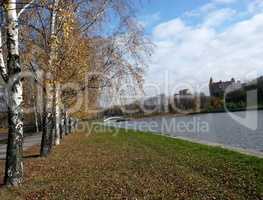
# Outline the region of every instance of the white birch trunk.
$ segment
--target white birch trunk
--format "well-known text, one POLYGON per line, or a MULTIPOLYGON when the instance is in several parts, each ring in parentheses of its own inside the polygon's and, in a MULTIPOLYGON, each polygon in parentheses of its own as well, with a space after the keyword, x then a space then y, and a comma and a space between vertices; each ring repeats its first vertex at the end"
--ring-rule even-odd
MULTIPOLYGON (((50 57, 49 64, 51 69, 53 68, 54 62, 56 58, 56 49, 55 45, 56 35, 56 22, 57 12, 59 1, 60 0, 54 0, 53 3, 53 7, 51 19, 51 38, 50 57)), ((57 84, 54 85, 54 91, 53 89, 54 94, 53 109, 54 121, 55 145, 59 145, 60 144, 59 127, 59 104, 59 89, 57 88, 57 84)))
POLYGON ((0 34, 0 69, 1 75, 4 81, 8 81, 8 77, 7 70, 5 64, 3 53, 3 44, 2 39, 3 41, 2 36, 2 30, 3 32, 2 27, 1 25, 0 34))
MULTIPOLYGON (((34 115, 35 123, 36 133, 39 133, 39 128, 38 115, 37 102, 38 104, 37 99, 37 94, 32 94, 32 96, 31 101, 34 102, 34 106, 33 104, 34 108, 33 107, 34 111, 34 115)), ((34 87, 35 80, 31 82, 30 85, 31 91, 33 91, 34 87)))
POLYGON ((64 120, 64 112, 63 107, 60 107, 60 139, 63 139, 65 135, 64 120))
POLYGON ((60 143, 60 89, 58 84, 56 84, 55 89, 55 106, 54 104, 55 108, 55 145, 59 145, 60 143))
MULTIPOLYGON (((44 81, 44 82, 46 90, 46 94, 44 94, 43 121, 43 131, 41 145, 41 153, 40 151, 41 156, 47 156, 50 152, 52 147, 53 141, 53 133, 55 133, 56 132, 52 130, 53 128, 53 122, 56 121, 52 119, 52 112, 54 113, 55 112, 53 100, 48 98, 48 96, 54 96, 54 94, 50 94, 48 90, 49 90, 45 80, 44 81), (52 104, 53 104, 51 109, 49 108, 51 103, 52 104)), ((55 31, 56 23, 57 9, 59 1, 60 0, 54 0, 53 2, 52 17, 51 15, 50 32, 51 33, 50 40, 50 48, 49 63, 49 67, 52 69, 54 62, 56 58, 56 51, 54 41, 55 43, 56 35, 56 29, 55 31)))
POLYGON ((19 59, 19 55, 18 26, 18 20, 16 8, 16 0, 7 0, 4 2, 6 14, 7 32, 7 37, 8 59, 7 64, 9 77, 8 92, 8 108, 9 130, 7 150, 6 160, 5 179, 5 184, 11 186, 16 186, 20 185, 23 179, 23 164, 22 160, 23 148, 23 132, 22 109, 22 93, 23 91, 21 79, 21 68, 19 59))
POLYGON ((52 92, 53 88, 53 84, 52 84, 46 80, 45 83, 45 91, 43 95, 43 119, 42 126, 43 124, 43 131, 42 135, 41 146, 40 155, 46 157, 51 152, 53 141, 53 118, 52 114, 53 104, 53 94, 52 92))
POLYGON ((39 133, 39 126, 38 117, 37 102, 35 97, 34 100, 34 114, 35 120, 36 132, 39 133))
POLYGON ((54 62, 54 61, 56 58, 56 49, 55 45, 56 35, 56 24, 57 10, 59 2, 59 0, 54 0, 53 2, 53 6, 51 18, 50 31, 51 35, 50 38, 51 42, 50 40, 51 45, 50 48, 49 65, 51 68, 52 69, 54 62))
POLYGON ((65 134, 68 135, 69 133, 69 118, 68 113, 69 112, 65 111, 65 134))

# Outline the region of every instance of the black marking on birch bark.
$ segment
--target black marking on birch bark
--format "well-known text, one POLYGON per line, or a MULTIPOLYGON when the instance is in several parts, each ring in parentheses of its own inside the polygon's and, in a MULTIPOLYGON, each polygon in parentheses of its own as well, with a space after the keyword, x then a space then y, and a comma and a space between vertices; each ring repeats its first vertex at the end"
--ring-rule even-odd
POLYGON ((53 124, 52 105, 52 94, 50 94, 51 90, 50 91, 50 86, 51 85, 47 84, 45 86, 46 91, 44 95, 44 103, 43 114, 44 112, 43 119, 43 130, 41 144, 41 148, 40 152, 41 156, 45 156, 46 157, 51 152, 54 138, 53 130, 54 122, 53 124), (50 98, 51 96, 51 100, 50 98))
MULTIPOLYGON (((6 163, 5 184, 11 186, 17 186, 21 184, 23 179, 23 165, 22 161, 23 147, 23 121, 21 104, 22 102, 22 96, 14 96, 14 94, 19 92, 22 88, 22 84, 19 80, 15 80, 12 85, 8 92, 9 98, 8 116, 9 126, 9 133, 7 149, 6 163)), ((19 55, 14 58, 10 55, 9 63, 9 68, 12 68, 16 64, 15 62, 19 60, 19 55)))

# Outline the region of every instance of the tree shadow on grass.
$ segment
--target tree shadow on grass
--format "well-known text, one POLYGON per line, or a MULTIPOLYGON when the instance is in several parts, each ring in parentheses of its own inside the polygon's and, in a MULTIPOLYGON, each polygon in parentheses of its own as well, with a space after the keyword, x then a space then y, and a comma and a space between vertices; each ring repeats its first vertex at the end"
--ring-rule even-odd
POLYGON ((31 154, 33 155, 29 155, 23 156, 23 159, 28 159, 37 158, 41 157, 40 154, 31 154))
MULTIPOLYGON (((26 159, 37 158, 41 157, 40 154, 34 154, 30 155, 27 155, 23 156, 23 159, 26 159)), ((0 161, 4 161, 7 159, 5 158, 0 158, 0 161)), ((1 185, 1 181, 0 183, 1 185)))
MULTIPOLYGON (((31 154, 33 155, 29 155, 23 156, 23 159, 27 160, 28 159, 37 158, 41 157, 40 154, 31 154)), ((4 161, 7 159, 3 158, 0 158, 0 161, 4 161)), ((0 182, 0 184, 1 184, 1 183, 0 182)))

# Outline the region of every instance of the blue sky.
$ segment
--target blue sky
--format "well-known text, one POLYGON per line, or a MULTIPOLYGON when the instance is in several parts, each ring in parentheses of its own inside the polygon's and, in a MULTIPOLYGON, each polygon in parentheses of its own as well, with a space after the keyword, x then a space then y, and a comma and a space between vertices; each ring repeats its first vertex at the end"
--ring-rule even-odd
POLYGON ((203 5, 209 2, 209 0, 178 0, 143 0, 141 5, 140 16, 139 18, 142 20, 146 20, 149 24, 146 28, 147 33, 151 32, 153 27, 159 23, 164 22, 183 15, 187 12, 203 5))
POLYGON ((211 76, 216 80, 225 80, 234 77, 242 81, 249 80, 257 76, 263 75, 263 0, 142 0, 142 7, 138 15, 139 21, 145 28, 147 36, 151 38, 155 46, 155 52, 149 60, 149 67, 146 74, 145 92, 151 96, 160 93, 166 93, 171 94, 182 88, 186 87, 194 91, 203 91, 207 92, 207 85, 211 76))

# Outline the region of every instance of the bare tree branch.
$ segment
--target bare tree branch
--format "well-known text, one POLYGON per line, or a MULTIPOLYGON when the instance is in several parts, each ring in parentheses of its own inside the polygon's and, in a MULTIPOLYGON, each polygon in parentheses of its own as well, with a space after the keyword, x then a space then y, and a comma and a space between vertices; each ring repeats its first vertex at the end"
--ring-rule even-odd
POLYGON ((34 2, 36 0, 32 0, 26 4, 20 11, 18 14, 18 18, 20 18, 20 17, 24 12, 24 11, 30 7, 34 2))

